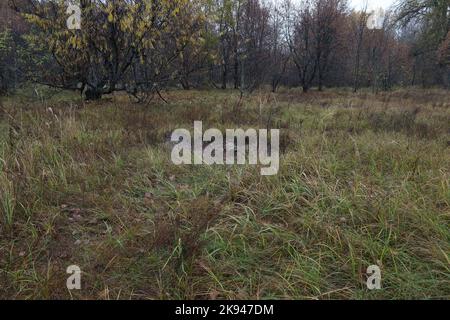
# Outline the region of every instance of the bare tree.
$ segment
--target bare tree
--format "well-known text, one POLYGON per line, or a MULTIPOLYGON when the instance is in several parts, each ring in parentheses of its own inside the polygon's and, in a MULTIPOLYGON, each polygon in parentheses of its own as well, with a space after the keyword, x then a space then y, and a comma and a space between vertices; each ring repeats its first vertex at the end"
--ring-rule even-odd
POLYGON ((312 9, 310 2, 303 2, 301 7, 296 7, 290 0, 286 0, 283 6, 284 15, 286 20, 285 29, 285 34, 294 65, 296 66, 301 85, 304 92, 308 92, 317 72, 316 55, 314 44, 314 35, 312 9))
POLYGON ((279 7, 274 7, 271 12, 270 21, 270 30, 268 44, 268 50, 270 55, 270 59, 269 66, 270 84, 272 88, 272 92, 276 92, 278 87, 285 76, 288 65, 290 58, 289 48, 288 47, 282 36, 284 25, 283 17, 279 7))
POLYGON ((367 5, 365 5, 363 9, 359 12, 355 12, 350 16, 351 22, 351 27, 353 39, 352 43, 354 44, 354 58, 353 81, 353 91, 357 92, 360 86, 361 68, 361 60, 363 45, 365 34, 367 27, 368 16, 367 11, 367 5))

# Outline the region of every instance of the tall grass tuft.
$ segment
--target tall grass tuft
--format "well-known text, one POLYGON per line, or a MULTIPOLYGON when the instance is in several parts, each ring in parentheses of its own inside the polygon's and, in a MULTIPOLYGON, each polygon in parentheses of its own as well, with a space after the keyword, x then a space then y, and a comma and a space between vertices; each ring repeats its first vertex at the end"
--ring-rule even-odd
POLYGON ((2 219, 6 230, 11 230, 14 222, 15 205, 16 203, 14 196, 14 189, 13 182, 7 179, 6 175, 2 174, 0 177, 0 193, 1 213, 2 219))

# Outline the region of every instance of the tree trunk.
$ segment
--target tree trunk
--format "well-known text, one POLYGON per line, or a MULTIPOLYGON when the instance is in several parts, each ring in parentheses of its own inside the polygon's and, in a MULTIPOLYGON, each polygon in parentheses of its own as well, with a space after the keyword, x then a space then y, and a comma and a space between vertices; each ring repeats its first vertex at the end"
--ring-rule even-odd
POLYGON ((448 89, 450 88, 450 66, 446 65, 445 64, 442 68, 442 78, 443 86, 448 89))
POLYGON ((188 78, 186 76, 182 76, 184 77, 181 77, 180 82, 184 90, 190 90, 191 88, 188 78))
MULTIPOLYGON (((235 57, 234 66, 234 89, 239 89, 239 60, 237 56, 235 57)), ((237 55, 237 51, 236 50, 235 55, 237 55)))
POLYGON ((323 78, 321 74, 319 74, 318 85, 318 91, 321 92, 323 91, 323 78))
POLYGON ((221 89, 225 90, 227 88, 227 84, 228 70, 226 63, 225 62, 222 66, 222 84, 221 89))

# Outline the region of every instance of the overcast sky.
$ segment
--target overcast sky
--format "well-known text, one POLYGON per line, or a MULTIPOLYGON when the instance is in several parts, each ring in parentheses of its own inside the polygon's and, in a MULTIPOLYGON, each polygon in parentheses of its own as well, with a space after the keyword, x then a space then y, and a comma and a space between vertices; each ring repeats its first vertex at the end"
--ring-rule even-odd
MULTIPOLYGON (((348 0, 350 6, 356 9, 362 9, 365 3, 369 4, 368 5, 368 9, 375 9, 379 7, 384 7, 382 8, 387 9, 394 3, 399 0, 348 0)), ((280 2, 280 3, 284 0, 273 0, 271 1, 280 2)), ((292 0, 295 2, 299 2, 301 0, 292 0)))
POLYGON ((390 7, 395 1, 396 0, 349 0, 349 4, 355 8, 360 9, 362 8, 365 2, 367 2, 368 6, 369 9, 375 7, 380 7, 380 6, 386 9, 390 7))

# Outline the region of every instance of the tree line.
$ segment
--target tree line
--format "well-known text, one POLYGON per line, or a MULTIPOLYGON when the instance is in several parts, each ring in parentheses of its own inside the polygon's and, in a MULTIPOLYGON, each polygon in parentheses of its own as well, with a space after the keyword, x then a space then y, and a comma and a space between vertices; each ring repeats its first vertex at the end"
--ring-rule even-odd
POLYGON ((262 0, 90 0, 69 1, 79 6, 82 15, 80 29, 68 29, 68 0, 10 0, 1 4, 0 41, 0 93, 5 93, 27 83, 37 83, 64 89, 78 90, 88 99, 98 99, 103 95, 117 91, 125 91, 137 102, 150 102, 163 88, 177 86, 185 89, 214 87, 223 89, 234 88, 246 93, 267 85, 274 92, 281 86, 300 87, 306 92, 314 87, 321 91, 328 87, 351 87, 355 92, 363 88, 371 88, 375 91, 392 89, 397 86, 450 86, 450 6, 448 0, 401 0, 385 16, 377 28, 368 28, 373 13, 367 9, 356 10, 349 7, 347 0, 266 1, 262 0))

